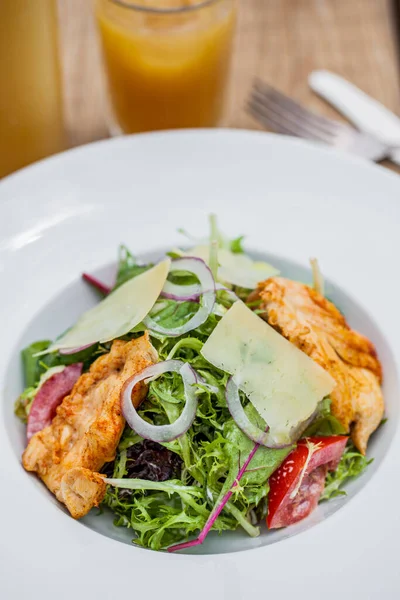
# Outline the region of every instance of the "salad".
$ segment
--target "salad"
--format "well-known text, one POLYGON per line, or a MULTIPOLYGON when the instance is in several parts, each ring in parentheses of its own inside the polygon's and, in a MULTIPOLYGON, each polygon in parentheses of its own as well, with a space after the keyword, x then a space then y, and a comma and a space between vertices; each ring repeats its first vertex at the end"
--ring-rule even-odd
POLYGON ((174 248, 156 264, 140 264, 127 248, 121 245, 115 281, 111 288, 86 273, 82 277, 99 292, 99 302, 54 341, 40 339, 22 351, 26 388, 16 402, 15 414, 27 424, 27 446, 21 459, 26 470, 35 472, 75 518, 81 518, 95 506, 115 513, 115 526, 131 529, 134 544, 156 550, 176 551, 203 543, 210 531, 242 530, 243 535, 257 537, 265 523, 268 529, 286 527, 308 516, 319 503, 346 492, 341 488, 346 481, 363 473, 370 461, 365 456, 369 437, 382 421, 384 411, 381 366, 371 341, 349 327, 343 315, 324 294, 323 280, 316 261, 312 261, 313 285, 290 280, 269 264, 254 260, 243 250, 242 239, 228 240, 218 229, 215 217, 210 216, 210 236, 187 249, 174 248))

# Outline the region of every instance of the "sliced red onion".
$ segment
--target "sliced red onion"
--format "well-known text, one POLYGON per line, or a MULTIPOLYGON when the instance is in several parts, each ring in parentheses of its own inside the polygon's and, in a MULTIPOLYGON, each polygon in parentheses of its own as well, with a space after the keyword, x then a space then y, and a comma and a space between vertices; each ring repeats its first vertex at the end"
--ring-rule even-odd
POLYGON ((169 442, 183 435, 191 426, 195 418, 198 402, 194 386, 197 382, 196 373, 189 364, 178 360, 168 360, 148 367, 128 380, 125 384, 121 394, 122 411, 127 422, 132 429, 143 438, 160 443, 164 443, 169 442), (171 424, 157 426, 146 421, 140 417, 132 403, 132 392, 135 386, 141 381, 145 380, 150 381, 167 372, 175 372, 180 374, 183 380, 186 402, 183 411, 176 421, 171 424))
MULTIPOLYGON (((165 298, 180 301, 189 301, 198 302, 200 297, 206 292, 201 289, 200 284, 184 285, 174 284, 168 281, 167 280, 160 295, 165 298)), ((215 283, 215 291, 224 291, 235 301, 239 299, 235 292, 220 283, 215 283)), ((209 292, 213 290, 205 290, 209 292)))
POLYGON ((82 277, 82 278, 102 293, 106 295, 108 295, 111 291, 111 287, 105 284, 93 276, 89 274, 83 272, 82 277))
POLYGON ((264 446, 271 449, 281 449, 291 446, 291 444, 277 444, 272 442, 270 434, 268 436, 269 429, 269 425, 264 431, 251 422, 247 416, 241 404, 239 393, 239 388, 232 377, 229 378, 226 388, 226 401, 231 415, 239 429, 250 439, 257 444, 264 446))
POLYGON ((161 293, 161 296, 165 298, 180 301, 197 301, 203 292, 199 283, 189 285, 181 285, 170 282, 167 280, 165 284, 161 293))
POLYGON ((215 288, 215 281, 209 268, 203 260, 196 257, 185 257, 174 260, 171 265, 170 272, 179 271, 187 271, 193 273, 199 279, 201 290, 206 290, 201 293, 201 297, 200 306, 198 310, 188 322, 181 326, 171 329, 165 328, 158 324, 152 317, 148 316, 143 321, 146 327, 153 332, 170 337, 177 337, 195 329, 204 323, 211 313, 215 302, 216 293, 215 288))
POLYGON ((88 344, 80 347, 69 349, 60 349, 59 352, 62 355, 71 355, 82 351, 94 345, 92 344, 88 344))

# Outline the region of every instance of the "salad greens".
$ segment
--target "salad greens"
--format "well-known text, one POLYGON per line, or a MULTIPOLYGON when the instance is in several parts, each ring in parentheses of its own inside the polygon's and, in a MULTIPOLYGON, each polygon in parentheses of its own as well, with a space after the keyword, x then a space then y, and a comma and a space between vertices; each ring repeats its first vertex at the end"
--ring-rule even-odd
POLYGON ((121 244, 119 250, 117 273, 115 283, 112 289, 113 291, 130 279, 137 276, 155 266, 151 263, 144 265, 139 264, 134 256, 125 245, 121 244))
MULTIPOLYGON (((205 380, 197 385, 199 403, 196 418, 188 432, 176 440, 162 445, 182 457, 181 485, 188 486, 189 492, 175 488, 176 482, 169 482, 152 492, 136 483, 137 488, 130 494, 110 486, 104 502, 119 516, 115 523, 132 528, 138 535, 135 543, 154 549, 165 548, 184 539, 204 526, 214 505, 235 482, 238 472, 254 445, 236 426, 227 409, 224 393, 228 375, 209 364, 200 353, 202 346, 218 322, 218 317, 212 314, 206 323, 186 337, 152 339, 162 361, 172 357, 188 362, 205 380)), ((242 527, 252 536, 258 535, 259 530, 252 522, 258 522, 257 515, 266 513, 267 479, 287 455, 290 449, 276 450, 260 448, 250 463, 247 471, 235 487, 233 496, 213 526, 218 531, 242 527)), ((182 380, 177 374, 166 374, 150 383, 148 397, 142 405, 139 414, 153 423, 162 425, 174 421, 185 403, 182 380)), ((120 443, 114 466, 113 477, 120 479, 126 471, 123 462, 127 448, 142 441, 127 427, 120 443)), ((157 315, 162 324, 175 318, 171 312, 171 300, 157 315)), ((193 303, 188 302, 186 316, 182 308, 175 314, 177 326, 190 316, 193 303)))
MULTIPOLYGON (((278 449, 258 447, 239 429, 230 415, 225 398, 225 390, 229 375, 207 362, 201 353, 201 349, 225 312, 236 299, 225 290, 218 290, 214 310, 200 327, 180 337, 170 337, 150 332, 152 341, 161 361, 174 358, 190 364, 201 378, 196 385, 198 405, 195 421, 187 432, 173 441, 160 445, 145 441, 126 424, 113 462, 106 464, 103 471, 110 480, 103 503, 115 514, 115 526, 131 528, 135 544, 157 550, 183 542, 203 529, 213 514, 217 515, 211 528, 219 532, 241 528, 251 536, 260 535, 259 524, 267 515, 268 479, 295 446, 278 449), (149 455, 151 467, 146 467, 149 455), (145 466, 135 470, 137 464, 145 466)), ((44 378, 52 373, 52 369, 82 361, 84 372, 100 355, 109 351, 111 343, 97 343, 77 353, 65 355, 56 352, 42 356, 36 354, 47 349, 51 341, 36 341, 22 351, 26 388, 16 403, 15 413, 26 422, 33 399, 44 378)), ((183 381, 177 373, 168 372, 150 382, 148 395, 138 411, 141 417, 156 425, 168 424, 176 420, 185 403, 183 381)), ((362 473, 370 463, 349 443, 336 471, 328 474, 322 500, 345 494, 341 487, 345 481, 362 473)), ((175 328, 185 324, 198 310, 199 304, 194 301, 178 301, 161 298, 155 304, 150 316, 162 327, 175 328)), ((330 401, 327 397, 319 406, 318 413, 304 434, 308 436, 327 436, 345 434, 343 427, 330 411, 330 401)), ((125 245, 121 246, 114 290, 130 279, 148 270, 153 265, 140 265, 125 245)), ((230 242, 222 236, 211 218, 210 268, 214 271, 218 268, 212 249, 216 246, 238 255, 243 254, 242 236, 230 242)), ((181 272, 167 276, 171 282, 181 284, 197 283, 192 274, 181 272)), ((247 403, 245 409, 248 417, 259 427, 266 428, 265 423, 251 404, 247 403)), ((140 335, 147 328, 141 323, 121 339, 130 340, 140 335)), ((245 301, 250 290, 232 285, 232 291, 245 301)), ((257 311, 256 301, 247 305, 257 311)), ((173 251, 172 256, 181 256, 173 251)))
MULTIPOLYGON (((15 403, 15 414, 26 423, 30 406, 39 387, 41 378, 50 368, 83 362, 84 372, 88 369, 91 363, 102 354, 107 353, 111 344, 97 344, 73 354, 62 354, 58 352, 37 356, 37 354, 47 349, 51 344, 52 340, 40 340, 32 343, 21 351, 25 389, 15 403)), ((125 245, 119 246, 116 280, 112 290, 117 288, 130 278, 134 277, 151 268, 152 264, 139 265, 135 258, 125 245)), ((143 332, 144 327, 137 328, 143 332)))
POLYGON ((318 408, 318 412, 311 424, 306 429, 303 434, 304 437, 319 436, 329 436, 346 434, 346 430, 335 416, 331 414, 331 401, 329 397, 326 397, 320 404, 318 408))
POLYGON ((349 480, 362 474, 373 459, 368 459, 359 452, 349 440, 344 453, 336 470, 328 473, 326 479, 325 488, 319 501, 327 500, 342 495, 346 495, 346 493, 341 487, 349 480))
POLYGON ((51 342, 50 340, 44 340, 35 342, 26 348, 22 350, 21 354, 25 378, 25 383, 26 387, 33 387, 38 381, 46 368, 35 355, 37 353, 47 349, 51 342))
POLYGON ((38 385, 36 386, 26 387, 22 394, 18 398, 15 403, 14 407, 14 411, 16 415, 22 422, 26 424, 28 419, 29 411, 35 396, 37 392, 38 385))
POLYGON ((37 392, 46 379, 56 372, 59 367, 63 367, 75 363, 82 362, 84 371, 88 369, 91 363, 102 354, 107 353, 110 348, 110 344, 103 345, 97 344, 73 354, 50 353, 43 356, 37 356, 37 353, 47 349, 52 342, 48 340, 42 340, 32 343, 21 351, 24 375, 25 389, 15 403, 15 413, 23 422, 27 422, 30 407, 37 392))

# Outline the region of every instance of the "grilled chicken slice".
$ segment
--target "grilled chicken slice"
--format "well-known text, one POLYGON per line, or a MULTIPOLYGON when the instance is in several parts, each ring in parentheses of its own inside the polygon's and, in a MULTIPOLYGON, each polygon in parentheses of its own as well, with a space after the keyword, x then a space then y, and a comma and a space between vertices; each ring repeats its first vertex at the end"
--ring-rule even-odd
POLYGON ((80 518, 89 512, 93 506, 98 506, 103 499, 106 491, 106 483, 103 481, 105 476, 82 467, 75 467, 67 471, 63 476, 61 480, 60 493, 63 502, 68 508, 71 514, 75 518, 80 518))
POLYGON ((260 309, 265 311, 264 317, 275 329, 329 372, 338 384, 331 394, 332 412, 350 433, 356 447, 365 455, 369 437, 378 426, 384 413, 384 401, 380 385, 382 380, 382 370, 373 344, 365 337, 351 329, 343 316, 331 302, 306 285, 276 276, 260 283, 257 290, 251 294, 250 300, 261 299, 260 309))
MULTIPOLYGON (((57 409, 57 413, 51 424, 31 438, 22 458, 23 465, 26 470, 36 472, 46 485, 68 509, 74 518, 81 518, 94 506, 98 505, 104 497, 106 487, 102 477, 98 472, 105 463, 113 460, 125 423, 121 410, 120 399, 121 390, 127 379, 157 361, 157 354, 146 334, 140 338, 129 342, 117 340, 113 342, 110 352, 100 357, 91 365, 90 370, 79 378, 69 395, 65 397, 57 409)), ((146 386, 142 382, 135 387, 132 398, 134 406, 138 406, 145 396, 146 386)))

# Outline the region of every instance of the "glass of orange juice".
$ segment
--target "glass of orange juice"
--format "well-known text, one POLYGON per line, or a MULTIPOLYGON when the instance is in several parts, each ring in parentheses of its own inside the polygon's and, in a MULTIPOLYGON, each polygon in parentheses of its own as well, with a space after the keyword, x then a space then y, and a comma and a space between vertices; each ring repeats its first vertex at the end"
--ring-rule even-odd
POLYGON ((96 0, 96 14, 99 27, 112 110, 112 133, 132 133, 153 130, 190 127, 208 127, 217 125, 221 119, 229 73, 236 13, 235 0, 96 0))
POLYGON ((57 24, 57 0, 0 0, 0 177, 43 157, 66 148, 66 141, 63 120, 60 67, 58 53, 57 24))

